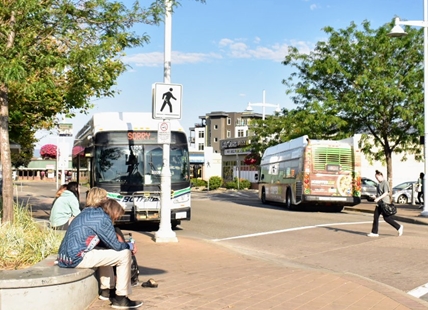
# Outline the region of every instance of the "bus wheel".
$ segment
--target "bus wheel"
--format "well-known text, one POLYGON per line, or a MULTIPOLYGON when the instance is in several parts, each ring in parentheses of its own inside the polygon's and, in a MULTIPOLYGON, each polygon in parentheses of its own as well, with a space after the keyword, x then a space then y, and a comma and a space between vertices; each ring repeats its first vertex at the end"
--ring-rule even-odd
POLYGON ((179 220, 173 220, 172 219, 171 224, 172 229, 176 229, 178 225, 182 224, 181 223, 181 221, 179 220))
POLYGON ((287 189, 286 193, 285 204, 286 209, 290 210, 292 205, 291 200, 291 193, 290 189, 287 189))
POLYGON ((261 201, 264 205, 265 204, 267 203, 265 189, 263 186, 261 196, 261 201))
POLYGON ((334 206, 333 208, 332 206, 331 212, 338 213, 342 212, 344 208, 344 206, 334 206))

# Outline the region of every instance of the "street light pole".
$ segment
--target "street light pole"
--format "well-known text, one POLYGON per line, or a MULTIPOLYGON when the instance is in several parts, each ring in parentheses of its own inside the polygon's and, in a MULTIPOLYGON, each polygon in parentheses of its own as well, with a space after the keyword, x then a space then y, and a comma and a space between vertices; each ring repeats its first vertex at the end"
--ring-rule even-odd
POLYGON ((265 100, 265 90, 263 90, 263 102, 261 103, 253 103, 249 102, 247 107, 246 110, 247 111, 253 111, 252 105, 253 106, 259 106, 263 107, 262 114, 262 120, 265 120, 265 108, 268 107, 276 107, 275 112, 280 112, 280 109, 279 104, 274 104, 266 103, 265 100))
MULTIPOLYGON (((157 242, 178 242, 176 234, 172 229, 171 222, 171 182, 170 159, 170 145, 169 142, 163 144, 163 163, 161 173, 161 191, 160 220, 159 229, 155 234, 153 239, 157 242)), ((164 84, 170 84, 171 80, 170 73, 171 69, 172 37, 171 33, 172 25, 172 13, 170 0, 165 0, 166 11, 165 12, 165 31, 164 62, 164 84)), ((165 118, 162 122, 166 122, 165 118)))
MULTIPOLYGON (((424 0, 424 21, 402 21, 397 17, 395 20, 395 25, 391 31, 388 35, 392 37, 402 37, 408 34, 402 29, 400 25, 405 25, 423 27, 424 29, 424 170, 425 176, 428 171, 428 163, 427 159, 428 151, 428 37, 428 7, 427 2, 428 0, 424 0)), ((423 186, 423 195, 424 199, 423 203, 424 205, 423 210, 420 215, 428 218, 428 206, 425 197, 428 197, 428 186, 423 186)))

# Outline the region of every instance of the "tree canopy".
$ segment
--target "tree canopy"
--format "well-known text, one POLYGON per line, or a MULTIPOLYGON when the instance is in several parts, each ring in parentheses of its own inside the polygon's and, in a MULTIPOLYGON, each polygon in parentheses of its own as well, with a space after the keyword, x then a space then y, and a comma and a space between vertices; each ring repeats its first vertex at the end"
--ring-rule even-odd
MULTIPOLYGON (((364 21, 359 28, 353 21, 348 28, 336 30, 331 27, 323 28, 329 38, 317 43, 314 49, 308 54, 300 53, 296 47, 290 47, 283 64, 294 69, 293 73, 283 81, 297 108, 291 111, 283 110, 283 115, 274 121, 268 119, 265 123, 271 133, 277 133, 279 143, 305 134, 313 138, 323 138, 338 139, 362 133, 360 148, 368 158, 386 162, 388 177, 392 180, 392 153, 413 154, 420 159, 422 149, 418 142, 423 129, 423 34, 421 29, 406 27, 407 36, 400 38, 390 38, 387 33, 392 29, 393 23, 388 23, 376 29, 371 29, 369 21, 364 21)), ((260 136, 261 126, 252 126, 255 133, 260 136)))

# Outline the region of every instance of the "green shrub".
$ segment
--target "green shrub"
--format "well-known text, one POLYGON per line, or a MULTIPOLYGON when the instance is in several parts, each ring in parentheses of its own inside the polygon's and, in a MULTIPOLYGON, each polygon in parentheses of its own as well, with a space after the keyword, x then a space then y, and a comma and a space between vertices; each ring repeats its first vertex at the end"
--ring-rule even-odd
POLYGON ((237 189, 237 183, 233 181, 228 181, 230 182, 226 182, 224 185, 225 188, 228 189, 237 189))
POLYGON ((249 189, 251 186, 251 182, 248 180, 244 179, 240 179, 239 185, 239 189, 249 189))
POLYGON ((236 176, 233 181, 230 181, 224 184, 224 186, 228 189, 247 189, 251 187, 251 182, 245 179, 239 179, 239 185, 238 183, 238 179, 236 176))
POLYGON ((197 187, 206 187, 207 185, 207 181, 204 180, 200 178, 192 178, 191 180, 192 186, 197 187))
POLYGON ((12 224, 6 223, 0 226, 0 252, 0 270, 9 269, 19 269, 28 267, 37 263, 52 254, 57 254, 63 235, 53 230, 44 228, 41 224, 34 221, 32 217, 31 209, 27 206, 14 204, 14 219, 12 224))
POLYGON ((223 183, 223 181, 221 177, 217 176, 212 176, 214 177, 210 177, 209 182, 209 190, 214 190, 220 188, 223 183))

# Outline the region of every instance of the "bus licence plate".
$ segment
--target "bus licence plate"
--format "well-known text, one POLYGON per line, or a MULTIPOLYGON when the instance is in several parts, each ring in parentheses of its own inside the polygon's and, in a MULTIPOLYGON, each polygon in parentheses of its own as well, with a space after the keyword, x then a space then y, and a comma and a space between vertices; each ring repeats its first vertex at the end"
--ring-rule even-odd
POLYGON ((187 213, 184 211, 180 212, 178 212, 175 214, 175 218, 178 219, 182 219, 187 217, 187 213))
POLYGON ((146 201, 142 200, 140 201, 135 201, 134 204, 137 208, 138 209, 159 209, 160 207, 160 201, 146 201))

